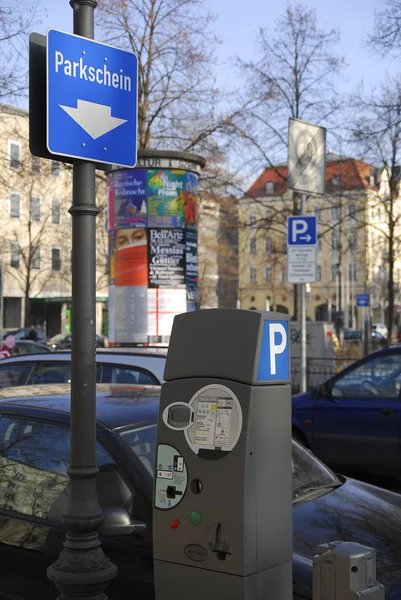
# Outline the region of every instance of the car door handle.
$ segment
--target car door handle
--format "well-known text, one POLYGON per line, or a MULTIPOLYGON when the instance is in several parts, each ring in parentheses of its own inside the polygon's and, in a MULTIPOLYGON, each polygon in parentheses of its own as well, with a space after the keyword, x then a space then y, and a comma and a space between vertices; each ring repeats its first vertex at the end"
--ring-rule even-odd
POLYGON ((393 409, 381 409, 381 411, 380 411, 382 416, 391 416, 393 413, 393 409))

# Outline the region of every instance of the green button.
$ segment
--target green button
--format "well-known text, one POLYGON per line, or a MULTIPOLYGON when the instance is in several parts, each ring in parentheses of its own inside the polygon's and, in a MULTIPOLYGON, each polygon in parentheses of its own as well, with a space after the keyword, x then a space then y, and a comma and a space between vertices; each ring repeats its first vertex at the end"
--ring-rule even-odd
POLYGON ((197 511, 193 511, 192 513, 191 511, 190 518, 191 522, 195 525, 199 525, 200 524, 202 519, 201 514, 197 511))

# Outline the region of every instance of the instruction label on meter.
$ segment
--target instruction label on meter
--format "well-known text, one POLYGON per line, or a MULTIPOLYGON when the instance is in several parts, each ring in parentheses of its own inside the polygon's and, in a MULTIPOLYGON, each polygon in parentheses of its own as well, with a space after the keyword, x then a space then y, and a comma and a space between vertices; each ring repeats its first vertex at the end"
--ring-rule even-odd
POLYGON ((238 400, 234 393, 224 386, 218 385, 210 385, 203 388, 191 399, 190 404, 194 410, 195 414, 195 420, 193 425, 184 432, 188 443, 194 452, 198 453, 200 448, 210 449, 231 450, 235 445, 239 437, 242 426, 242 411, 238 400))
POLYGON ((184 497, 187 487, 187 470, 184 459, 174 447, 168 445, 160 444, 157 450, 157 464, 155 488, 155 507, 162 509, 174 508, 184 497))

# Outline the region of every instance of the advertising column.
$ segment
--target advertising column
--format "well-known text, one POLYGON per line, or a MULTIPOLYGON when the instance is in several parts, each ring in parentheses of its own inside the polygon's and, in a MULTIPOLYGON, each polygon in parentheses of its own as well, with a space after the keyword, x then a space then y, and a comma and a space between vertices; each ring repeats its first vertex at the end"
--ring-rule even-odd
POLYGON ((196 310, 199 306, 198 282, 197 217, 198 175, 204 163, 202 158, 185 153, 141 151, 137 168, 112 171, 108 176, 108 228, 110 245, 109 328, 109 340, 112 345, 168 343, 174 316, 187 311, 196 310))

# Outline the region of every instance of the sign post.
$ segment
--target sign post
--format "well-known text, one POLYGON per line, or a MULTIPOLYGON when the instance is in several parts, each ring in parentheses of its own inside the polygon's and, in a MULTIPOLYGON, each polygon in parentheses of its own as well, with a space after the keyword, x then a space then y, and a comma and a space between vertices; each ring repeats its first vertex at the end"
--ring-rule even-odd
POLYGON ((299 219, 289 222, 288 233, 288 281, 299 285, 300 307, 300 322, 301 344, 300 352, 301 366, 301 393, 307 390, 306 343, 306 318, 305 283, 312 283, 316 281, 316 218, 304 216, 305 210, 305 194, 325 195, 325 172, 326 132, 325 128, 296 119, 290 118, 288 132, 288 188, 300 193, 300 217, 292 217, 288 219, 299 219))
POLYGON ((368 354, 369 340, 370 334, 371 336, 370 328, 368 324, 368 319, 365 314, 366 308, 370 306, 370 299, 368 293, 361 293, 356 295, 356 306, 362 308, 362 336, 363 342, 364 356, 368 354))
POLYGON ((306 391, 307 387, 306 337, 306 314, 305 291, 305 283, 312 283, 316 281, 316 252, 317 232, 316 217, 312 216, 303 216, 304 210, 304 195, 301 193, 301 216, 289 217, 287 227, 288 265, 288 281, 291 283, 300 284, 300 332, 301 336, 300 359, 300 384, 302 392, 306 391))
POLYGON ((69 211, 72 217, 72 349, 70 459, 68 473, 70 480, 68 508, 62 524, 68 529, 64 548, 58 560, 47 569, 48 576, 55 584, 63 599, 82 597, 94 600, 105 596, 106 587, 116 575, 117 569, 105 556, 100 546, 98 530, 102 527, 103 516, 96 492, 96 364, 95 356, 96 312, 96 218, 99 211, 96 204, 95 167, 100 163, 133 167, 136 162, 137 102, 137 60, 135 55, 94 41, 94 10, 97 5, 97 0, 69 0, 74 12, 74 35, 50 29, 47 35, 46 153, 44 157, 66 157, 73 160, 73 204, 69 211))

